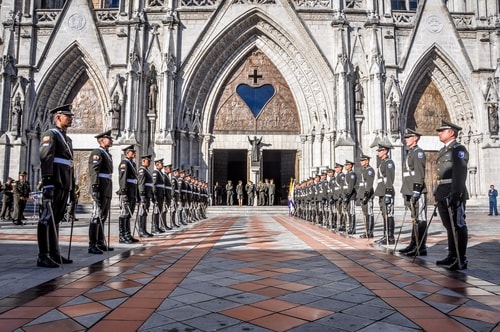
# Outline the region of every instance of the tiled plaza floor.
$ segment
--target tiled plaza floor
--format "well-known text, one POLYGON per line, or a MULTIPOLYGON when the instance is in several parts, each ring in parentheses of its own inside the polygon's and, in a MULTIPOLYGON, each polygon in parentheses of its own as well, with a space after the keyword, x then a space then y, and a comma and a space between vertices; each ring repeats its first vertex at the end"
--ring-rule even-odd
MULTIPOLYGON (((363 228, 358 225, 358 236, 348 238, 311 224, 285 215, 253 216, 220 215, 192 224, 179 231, 145 240, 136 246, 120 245, 109 256, 87 255, 86 249, 85 223, 75 233, 72 252, 75 263, 60 269, 46 269, 34 267, 36 254, 35 227, 26 226, 22 229, 5 227, 0 228, 1 268, 0 286, 4 288, 0 297, 0 331, 317 331, 500 331, 500 218, 488 217, 484 214, 469 215, 470 242, 469 247, 469 269, 462 272, 451 272, 433 263, 446 255, 445 238, 439 219, 433 221, 430 231, 428 256, 412 260, 358 237, 363 228)), ((407 224, 402 234, 400 246, 404 246, 409 234, 407 224)), ((62 229, 63 248, 67 248, 68 230, 62 229)))

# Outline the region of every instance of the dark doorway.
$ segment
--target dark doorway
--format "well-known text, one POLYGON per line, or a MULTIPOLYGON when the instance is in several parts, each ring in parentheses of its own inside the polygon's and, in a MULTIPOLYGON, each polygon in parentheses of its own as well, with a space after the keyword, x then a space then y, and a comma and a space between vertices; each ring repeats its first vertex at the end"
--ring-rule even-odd
POLYGON ((276 186, 276 196, 274 204, 277 205, 287 205, 287 201, 290 181, 291 178, 295 178, 295 162, 296 150, 263 150, 262 167, 263 168, 262 175, 262 179, 273 179, 276 186))
MULTIPOLYGON (((247 167, 247 150, 214 150, 213 185, 217 182, 223 189, 229 180, 233 182, 234 191, 240 179, 245 184, 247 180, 247 176, 248 172, 247 167)), ((226 195, 225 190, 222 190, 222 204, 226 205, 226 195)), ((233 203, 237 205, 237 202, 233 203)))

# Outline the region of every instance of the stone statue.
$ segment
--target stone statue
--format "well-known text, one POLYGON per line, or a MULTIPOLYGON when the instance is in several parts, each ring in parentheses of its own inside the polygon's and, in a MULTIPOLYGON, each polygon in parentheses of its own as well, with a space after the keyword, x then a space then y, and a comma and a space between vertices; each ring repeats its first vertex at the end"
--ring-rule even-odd
POLYGON ((364 95, 363 92, 363 88, 359 81, 359 80, 360 79, 356 80, 354 88, 355 100, 355 113, 358 114, 362 114, 363 112, 363 99, 364 95))
POLYGON ((157 107, 157 97, 158 93, 157 78, 157 74, 156 69, 154 65, 152 65, 151 68, 149 82, 149 113, 156 113, 157 107))
POLYGON ((490 134, 494 135, 498 135, 499 131, 498 107, 494 103, 490 103, 488 106, 488 121, 490 134))
POLYGON ((249 143, 252 145, 251 156, 251 161, 254 162, 258 162, 259 160, 260 148, 260 144, 262 140, 262 136, 259 140, 255 135, 253 139, 253 141, 249 136, 248 139, 249 143))
POLYGON ((23 112, 21 102, 21 97, 19 93, 17 93, 12 105, 12 116, 11 131, 14 132, 17 137, 21 136, 20 135, 21 129, 22 116, 23 112))
POLYGON ((119 99, 119 94, 116 92, 113 97, 112 106, 111 110, 109 112, 111 113, 112 119, 112 130, 120 131, 121 117, 121 105, 119 99))
POLYGON ((391 133, 398 133, 399 127, 399 117, 398 106, 396 102, 391 98, 391 101, 389 106, 390 114, 390 127, 391 133))

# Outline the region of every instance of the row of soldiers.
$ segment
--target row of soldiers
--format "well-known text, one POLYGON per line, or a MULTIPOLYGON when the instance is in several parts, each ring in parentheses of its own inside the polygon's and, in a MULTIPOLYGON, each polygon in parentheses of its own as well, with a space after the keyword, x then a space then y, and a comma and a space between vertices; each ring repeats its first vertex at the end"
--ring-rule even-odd
MULTIPOLYGON (((395 243, 394 200, 395 194, 394 183, 396 166, 388 154, 392 147, 388 145, 379 144, 376 151, 381 163, 376 170, 370 166, 370 156, 362 155, 359 160, 361 168, 359 174, 353 171, 354 162, 347 160, 342 164, 336 163, 335 167, 295 185, 293 197, 296 209, 295 215, 316 224, 321 224, 331 229, 349 234, 356 234, 356 223, 355 206, 358 199, 362 208, 365 230, 360 238, 372 238, 375 222, 373 207, 374 198, 378 197, 380 209, 383 219, 383 235, 376 243, 389 245, 395 243)), ((435 263, 439 265, 447 265, 453 270, 468 268, 465 255, 467 244, 467 229, 465 221, 465 202, 468 198, 466 183, 468 155, 466 148, 455 140, 461 128, 443 120, 441 126, 437 129, 440 139, 445 145, 439 153, 437 164, 437 185, 434 194, 437 202, 436 206, 448 235, 448 257, 435 263)), ((410 256, 427 256, 426 240, 427 236, 427 189, 425 185, 425 177, 426 157, 424 151, 417 145, 422 134, 408 128, 403 136, 408 149, 403 165, 401 193, 404 199, 405 209, 410 211, 413 226, 410 244, 398 252, 410 256)))
POLYGON ((208 184, 204 181, 195 178, 185 171, 174 168, 169 164, 164 165, 163 159, 154 160, 154 169, 150 171, 151 155, 140 156, 141 164, 138 169, 134 162, 136 154, 133 144, 123 149, 124 157, 119 166, 119 188, 118 192, 120 204, 119 229, 119 243, 132 243, 138 241, 131 235, 130 222, 138 202, 137 223, 139 237, 150 237, 154 234, 161 234, 173 228, 206 218, 206 208, 208 204, 208 184), (152 205, 152 216, 151 234, 147 229, 147 217, 152 205))
MULTIPOLYGON (((183 171, 172 169, 171 165, 163 166, 163 159, 155 160, 155 170, 150 171, 151 155, 141 157, 141 166, 137 168, 135 162, 136 152, 133 145, 123 148, 124 156, 118 167, 119 175, 119 188, 118 193, 120 202, 119 231, 119 243, 133 243, 139 241, 132 236, 131 221, 137 206, 139 206, 134 223, 138 230, 139 236, 153 236, 146 229, 146 220, 152 202, 153 208, 152 233, 160 233, 169 228, 176 227, 205 217, 205 211, 208 201, 207 184, 190 176, 183 171)), ((66 206, 65 202, 76 202, 77 187, 75 181, 72 140, 67 134, 67 129, 72 126, 74 115, 70 104, 50 110, 55 125, 41 135, 40 152, 42 202, 37 230, 38 250, 37 267, 56 268, 64 264, 71 264, 70 249, 67 257, 62 255, 59 244, 59 226, 64 217, 66 206)), ((98 254, 114 250, 109 244, 109 225, 110 209, 113 193, 112 176, 114 167, 109 148, 114 144, 110 130, 95 136, 99 146, 91 151, 88 162, 90 182, 94 209, 89 227, 89 254, 98 254), (104 231, 106 222, 108 220, 108 238, 107 242, 104 231)))
MULTIPOLYGON (((133 236, 134 231, 131 227, 131 222, 135 212, 134 225, 137 229, 139 237, 151 237, 165 232, 181 225, 186 225, 190 222, 206 218, 205 212, 208 200, 207 183, 189 175, 184 170, 172 169, 172 164, 164 165, 163 159, 154 160, 154 169, 150 169, 152 155, 145 155, 140 158, 141 164, 138 168, 136 164, 136 151, 133 144, 122 149, 124 156, 118 167, 119 177, 119 188, 118 192, 120 205, 119 226, 119 242, 128 244, 140 241, 133 236), (148 231, 147 218, 152 211, 151 232, 148 231)), ((104 233, 104 223, 108 219, 112 195, 112 182, 113 164, 109 149, 113 143, 110 130, 95 136, 99 144, 99 148, 92 150, 89 159, 89 171, 94 210, 89 229, 89 247, 88 252, 92 254, 100 254, 114 249, 106 245, 104 233)))

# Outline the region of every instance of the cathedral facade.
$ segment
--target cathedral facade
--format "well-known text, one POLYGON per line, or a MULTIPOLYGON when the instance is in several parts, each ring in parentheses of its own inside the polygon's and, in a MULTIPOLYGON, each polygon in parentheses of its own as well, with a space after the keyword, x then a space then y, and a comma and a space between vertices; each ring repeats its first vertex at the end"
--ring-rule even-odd
MULTIPOLYGON (((420 143, 427 155, 427 187, 433 188, 437 153, 442 146, 435 130, 443 119, 461 126, 460 140, 470 152, 468 184, 472 204, 481 204, 500 170, 500 160, 498 135, 500 8, 496 0, 151 0, 5 0, 1 2, 0 161, 0 180, 26 169, 32 184, 40 179, 38 148, 41 134, 52 124, 48 110, 69 102, 74 106, 75 120, 69 132, 74 144, 77 181, 84 189, 88 180, 88 154, 96 145, 95 135, 111 128, 116 141, 111 151, 117 166, 123 147, 135 144, 140 155, 150 154, 211 184, 273 178, 280 189, 287 187, 290 179, 303 180, 347 159, 357 161, 361 154, 372 155, 372 166, 376 167, 375 146, 380 143, 393 145, 391 155, 398 169, 396 186, 401 184, 401 164, 406 151, 401 138, 406 127, 424 133, 420 143)), ((89 190, 82 190, 84 200, 89 190)))

